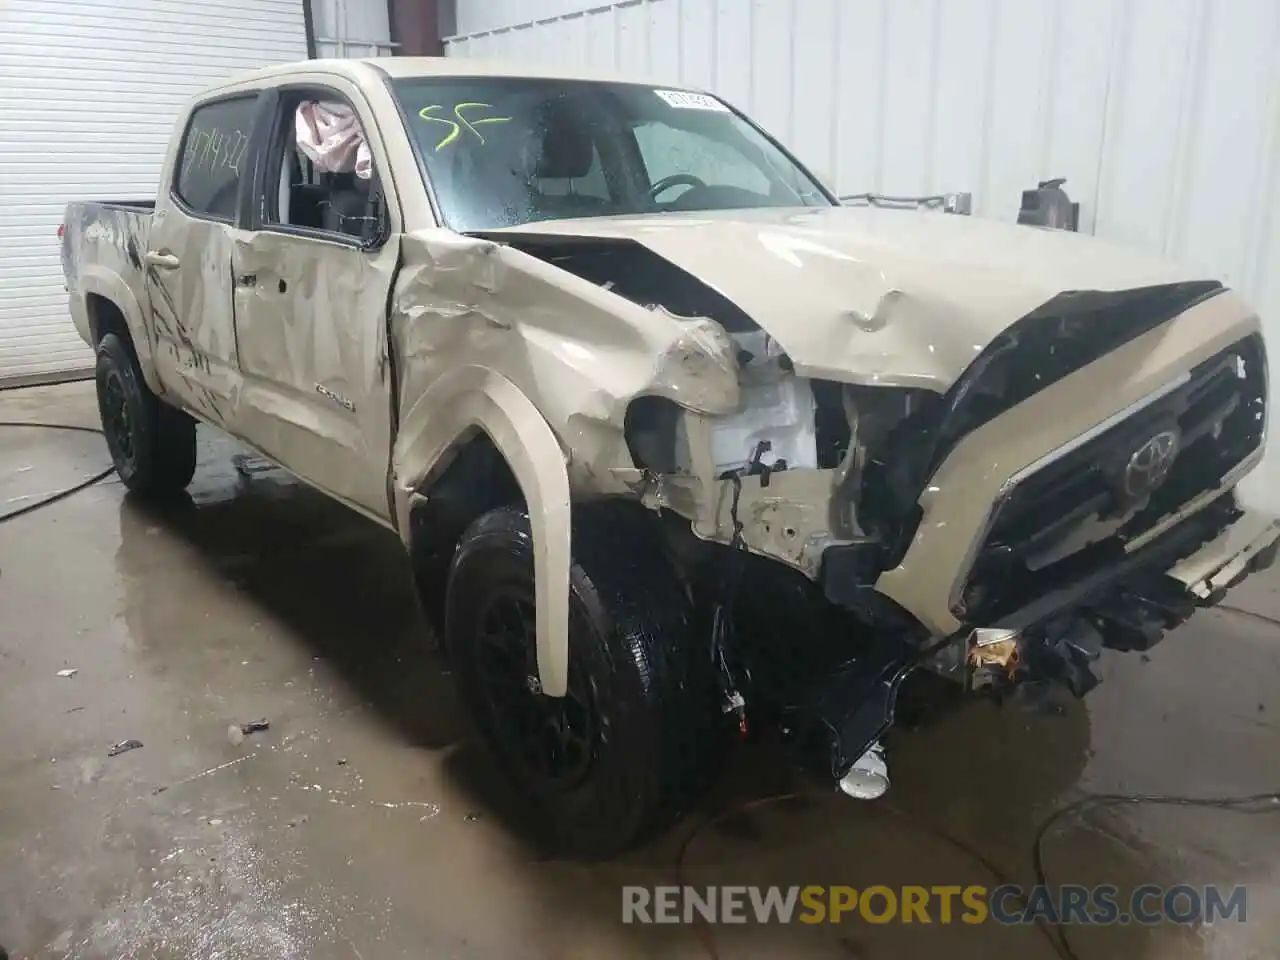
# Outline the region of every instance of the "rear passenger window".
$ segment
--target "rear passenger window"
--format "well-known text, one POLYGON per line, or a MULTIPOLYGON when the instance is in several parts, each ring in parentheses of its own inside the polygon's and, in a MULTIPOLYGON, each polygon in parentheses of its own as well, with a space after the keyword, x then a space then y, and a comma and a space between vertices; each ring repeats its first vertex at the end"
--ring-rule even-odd
POLYGON ((176 182, 176 194, 194 213, 218 219, 234 220, 240 179, 245 171, 257 94, 224 99, 197 107, 191 117, 184 139, 176 182))

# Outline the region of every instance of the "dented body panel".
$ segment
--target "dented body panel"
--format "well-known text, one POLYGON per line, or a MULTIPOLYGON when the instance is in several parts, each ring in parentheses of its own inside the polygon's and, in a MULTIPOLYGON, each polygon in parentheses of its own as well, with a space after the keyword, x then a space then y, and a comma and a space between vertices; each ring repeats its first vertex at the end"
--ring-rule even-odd
POLYGON ((870 207, 835 207, 811 210, 759 210, 545 222, 510 228, 509 233, 635 240, 724 294, 779 342, 802 375, 842 382, 946 390, 995 336, 1063 291, 1115 292, 1201 278, 1194 273, 1091 237, 982 220, 870 207))
MULTIPOLYGON (((219 221, 185 208, 173 190, 186 120, 175 130, 154 214, 105 204, 71 204, 64 256, 76 328, 94 344, 94 303, 108 302, 122 315, 148 386, 166 401, 235 435, 321 490, 395 530, 413 551, 416 509, 443 499, 439 485, 478 437, 498 452, 529 512, 534 544, 539 688, 553 697, 566 690, 572 507, 602 497, 636 500, 681 529, 715 563, 739 549, 822 586, 826 598, 881 630, 888 620, 936 643, 988 624, 960 602, 977 564, 990 561, 993 516, 1009 492, 1065 451, 1116 424, 1134 425, 1117 470, 1089 496, 1074 527, 1034 541, 1035 562, 1046 569, 1140 521, 1164 477, 1135 492, 1125 461, 1175 429, 1142 421, 1145 400, 1248 343, 1251 392, 1219 379, 1197 443, 1213 445, 1226 424, 1243 438, 1239 456, 1220 477, 1186 479, 1189 497, 1157 525, 1126 540, 1131 552, 1218 502, 1257 461, 1265 438, 1265 362, 1256 315, 1236 296, 1192 272, 1082 236, 934 213, 840 206, 824 192, 796 192, 797 204, 706 210, 662 208, 643 214, 534 218, 467 231, 450 228, 444 195, 426 174, 424 151, 456 150, 461 137, 478 152, 512 117, 496 116, 441 121, 440 104, 401 104, 392 87, 398 78, 496 78, 590 82, 590 78, 464 62, 399 58, 389 61, 315 61, 236 78, 192 102, 250 92, 260 99, 250 130, 236 215, 219 221), (345 102, 360 120, 376 177, 377 222, 358 233, 282 220, 280 198, 315 186, 264 173, 279 151, 267 139, 300 91, 345 102), (438 124, 426 141, 410 132, 415 117, 438 124)), ((571 181, 547 202, 581 201, 571 186, 588 172, 562 143, 559 171, 530 166, 528 178, 571 181)), ((905 660, 878 664, 899 679, 905 660)), ((1196 572, 1190 548, 1174 558, 1196 572)), ((1248 558, 1267 552, 1255 536, 1248 558)))
POLYGON ((430 473, 477 430, 484 431, 510 466, 527 504, 534 545, 537 662, 542 691, 551 696, 564 696, 568 680, 567 622, 570 567, 570 486, 564 456, 556 436, 531 401, 517 386, 491 369, 477 364, 451 368, 432 383, 408 409, 396 445, 393 470, 398 516, 410 516, 411 499, 417 490, 430 489, 430 473))
POLYGON ((399 257, 399 241, 394 237, 376 251, 260 231, 237 240, 234 259, 238 270, 255 278, 254 284, 235 288, 235 320, 242 383, 234 430, 252 438, 261 450, 333 494, 378 516, 390 518, 387 477, 391 439, 391 382, 384 316, 399 257))
POLYGON ((104 304, 111 304, 121 315, 133 341, 143 377, 149 388, 158 393, 162 388, 154 365, 152 325, 150 321, 145 269, 142 261, 151 225, 151 204, 103 204, 74 204, 69 208, 62 244, 62 261, 69 297, 70 312, 77 331, 88 344, 96 342, 97 311, 104 304))
POLYGON ((155 338, 155 361, 160 382, 176 402, 216 426, 234 430, 241 380, 232 296, 234 287, 232 255, 237 229, 187 217, 177 209, 161 210, 153 219, 144 266, 152 334, 155 338))

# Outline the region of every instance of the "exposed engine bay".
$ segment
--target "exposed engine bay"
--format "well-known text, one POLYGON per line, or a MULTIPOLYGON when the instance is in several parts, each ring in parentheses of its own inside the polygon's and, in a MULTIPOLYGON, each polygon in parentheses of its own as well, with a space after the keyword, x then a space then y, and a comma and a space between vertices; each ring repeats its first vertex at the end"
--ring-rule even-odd
MULTIPOLYGON (((640 244, 628 241, 587 241, 503 236, 501 240, 644 306, 688 318, 710 318, 725 328, 735 347, 741 400, 738 411, 715 417, 692 416, 664 398, 638 397, 628 410, 625 436, 635 465, 666 481, 697 470, 695 442, 709 445, 709 466, 717 480, 766 474, 775 483, 785 471, 830 471, 821 548, 857 546, 868 578, 899 563, 919 520, 918 500, 934 471, 967 435, 1038 392, 1222 290, 1221 284, 1209 281, 1131 291, 1124 294, 1063 294, 1021 320, 984 348, 946 393, 813 379, 797 373, 783 346, 723 295, 640 244)), ((1196 385, 1180 392, 1184 414, 1196 419, 1179 433, 1182 450, 1207 438, 1217 443, 1227 428, 1229 445, 1205 465, 1205 474, 1242 461, 1260 443, 1266 372, 1259 339, 1253 338, 1218 356, 1195 375, 1196 385)), ((1141 529, 1197 491, 1189 460, 1179 482, 1150 503, 1155 488, 1108 500, 1099 490, 1035 535, 1035 543, 1020 551, 1029 572, 1043 569, 1124 527, 1141 529), (1088 517, 1099 524, 1082 530, 1080 522, 1088 517)), ((1046 494, 1020 486, 1016 503, 1001 508, 1001 531, 1046 494)), ((785 552, 779 558, 813 576, 812 553, 785 552)), ((1152 414, 1110 437, 1113 443, 1135 438, 1154 419, 1152 414)))

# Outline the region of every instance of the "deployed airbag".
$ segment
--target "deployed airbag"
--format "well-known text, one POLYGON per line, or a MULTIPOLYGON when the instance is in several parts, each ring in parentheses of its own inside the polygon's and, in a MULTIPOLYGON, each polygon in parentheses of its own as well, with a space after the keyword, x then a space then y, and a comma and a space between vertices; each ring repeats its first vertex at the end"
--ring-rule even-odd
POLYGON ((305 101, 296 109, 295 132, 297 147, 322 171, 332 173, 354 172, 361 179, 370 179, 372 172, 371 154, 354 110, 345 104, 319 101, 305 101))

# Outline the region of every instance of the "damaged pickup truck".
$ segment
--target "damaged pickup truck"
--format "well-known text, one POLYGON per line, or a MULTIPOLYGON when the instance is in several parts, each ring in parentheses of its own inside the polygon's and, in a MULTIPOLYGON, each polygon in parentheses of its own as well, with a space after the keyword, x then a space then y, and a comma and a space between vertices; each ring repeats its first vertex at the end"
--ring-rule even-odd
POLYGON ((121 480, 136 494, 172 493, 193 477, 196 421, 213 425, 401 536, 423 604, 482 738, 559 849, 592 856, 620 850, 670 819, 705 783, 737 731, 780 729, 805 759, 852 796, 877 796, 889 783, 881 746, 904 676, 923 669, 993 693, 1059 684, 1087 693, 1101 649, 1143 650, 1251 571, 1273 563, 1280 527, 1242 508, 1233 489, 1264 453, 1267 361, 1256 313, 1218 282, 1078 235, 936 213, 849 207, 743 114, 704 92, 459 60, 397 59, 298 63, 236 78, 193 100, 176 128, 154 204, 71 203, 63 254, 75 325, 95 350, 102 422, 121 480))

